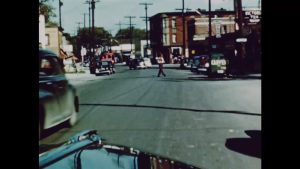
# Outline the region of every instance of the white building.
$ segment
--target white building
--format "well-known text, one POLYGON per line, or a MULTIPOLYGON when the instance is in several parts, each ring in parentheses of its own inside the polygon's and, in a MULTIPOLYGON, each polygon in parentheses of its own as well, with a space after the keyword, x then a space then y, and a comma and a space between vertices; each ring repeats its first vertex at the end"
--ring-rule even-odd
MULTIPOLYGON (((151 49, 147 49, 147 40, 141 40, 140 43, 141 56, 142 58, 146 57, 144 56, 146 53, 147 51, 147 55, 150 56, 151 56, 151 49)), ((148 44, 150 47, 150 40, 148 40, 148 44)))
POLYGON ((45 28, 45 19, 44 15, 39 15, 39 42, 42 48, 45 48, 46 44, 45 28))

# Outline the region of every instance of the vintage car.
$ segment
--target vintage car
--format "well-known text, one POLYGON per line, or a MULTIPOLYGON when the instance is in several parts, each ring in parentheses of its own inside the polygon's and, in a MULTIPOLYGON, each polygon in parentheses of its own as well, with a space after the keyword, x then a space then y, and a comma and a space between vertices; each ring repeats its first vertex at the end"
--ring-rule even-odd
POLYGON ((63 63, 61 59, 59 59, 57 55, 51 51, 42 49, 39 49, 39 137, 40 139, 44 130, 65 122, 70 126, 76 125, 77 118, 77 114, 79 111, 79 101, 78 97, 76 93, 76 89, 69 83, 65 76, 63 68, 63 63))

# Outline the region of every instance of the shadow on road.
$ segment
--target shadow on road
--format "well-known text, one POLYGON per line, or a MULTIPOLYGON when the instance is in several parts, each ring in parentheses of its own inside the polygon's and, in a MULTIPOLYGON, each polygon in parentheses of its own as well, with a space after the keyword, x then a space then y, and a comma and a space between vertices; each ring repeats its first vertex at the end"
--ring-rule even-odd
POLYGON ((94 76, 99 76, 110 75, 109 71, 102 71, 94 74, 96 75, 94 76))
POLYGON ((230 138, 226 140, 225 146, 229 149, 236 152, 251 156, 258 158, 261 158, 261 131, 257 130, 248 130, 244 132, 251 138, 230 138))
POLYGON ((126 79, 124 80, 133 79, 141 79, 146 78, 144 79, 149 78, 156 78, 156 75, 148 75, 150 76, 145 76, 131 77, 119 77, 107 79, 103 79, 106 80, 115 80, 126 79))
POLYGON ((46 138, 52 135, 53 134, 58 132, 63 129, 68 129, 70 128, 66 122, 65 122, 63 123, 62 123, 53 127, 52 127, 48 129, 46 129, 42 132, 41 136, 40 140, 41 138, 41 140, 46 138))
POLYGON ((244 115, 261 116, 261 114, 245 112, 240 111, 226 110, 201 110, 197 109, 183 108, 170 107, 160 106, 150 106, 146 105, 124 104, 112 104, 90 103, 92 104, 86 103, 82 103, 81 106, 103 106, 120 107, 126 107, 143 108, 153 108, 160 109, 177 110, 189 111, 198 112, 203 112, 220 113, 237 114, 244 115))
POLYGON ((180 82, 195 81, 225 81, 242 80, 247 80, 260 79, 259 77, 245 78, 247 77, 243 78, 236 78, 220 77, 213 77, 201 76, 199 77, 195 76, 191 76, 193 77, 181 78, 170 78, 168 77, 160 79, 160 81, 176 82, 180 82))

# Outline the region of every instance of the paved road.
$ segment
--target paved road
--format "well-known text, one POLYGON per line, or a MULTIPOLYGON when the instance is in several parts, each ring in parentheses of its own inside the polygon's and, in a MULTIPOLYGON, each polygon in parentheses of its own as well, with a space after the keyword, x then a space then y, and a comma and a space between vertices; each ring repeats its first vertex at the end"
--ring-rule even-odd
POLYGON ((179 160, 202 168, 215 169, 261 169, 261 163, 259 147, 261 128, 261 83, 260 79, 245 78, 241 79, 226 79, 220 80, 208 79, 204 76, 193 74, 187 70, 177 70, 170 64, 165 70, 167 77, 156 77, 158 69, 130 70, 124 66, 117 66, 117 73, 110 76, 100 76, 89 78, 89 75, 81 79, 71 78, 73 83, 77 86, 80 97, 81 107, 78 123, 72 128, 57 128, 50 130, 51 134, 42 140, 42 144, 58 143, 68 138, 77 132, 87 129, 95 129, 110 143, 135 147, 135 148, 179 160))

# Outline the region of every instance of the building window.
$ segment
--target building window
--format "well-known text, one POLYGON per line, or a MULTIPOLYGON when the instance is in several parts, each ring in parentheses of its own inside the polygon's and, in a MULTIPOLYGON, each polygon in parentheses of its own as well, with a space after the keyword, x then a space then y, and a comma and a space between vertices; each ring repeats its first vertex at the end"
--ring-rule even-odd
POLYGON ((163 35, 163 44, 166 44, 167 42, 167 34, 165 32, 163 35))
POLYGON ((168 18, 166 17, 164 18, 163 19, 163 27, 164 29, 168 28, 168 18))
POLYGON ((176 33, 176 17, 172 17, 172 33, 176 33))
POLYGON ((224 34, 227 34, 227 25, 223 25, 223 30, 224 34))
POLYGON ((172 37, 172 43, 176 43, 176 34, 173 34, 172 37))
POLYGON ((162 24, 163 29, 162 27, 163 31, 163 40, 162 38, 163 43, 167 45, 168 44, 170 43, 169 36, 170 35, 169 32, 169 26, 168 17, 165 17, 164 19, 163 17, 162 24))
POLYGON ((46 44, 45 45, 49 46, 50 45, 50 41, 49 34, 46 34, 45 37, 45 42, 46 44))

